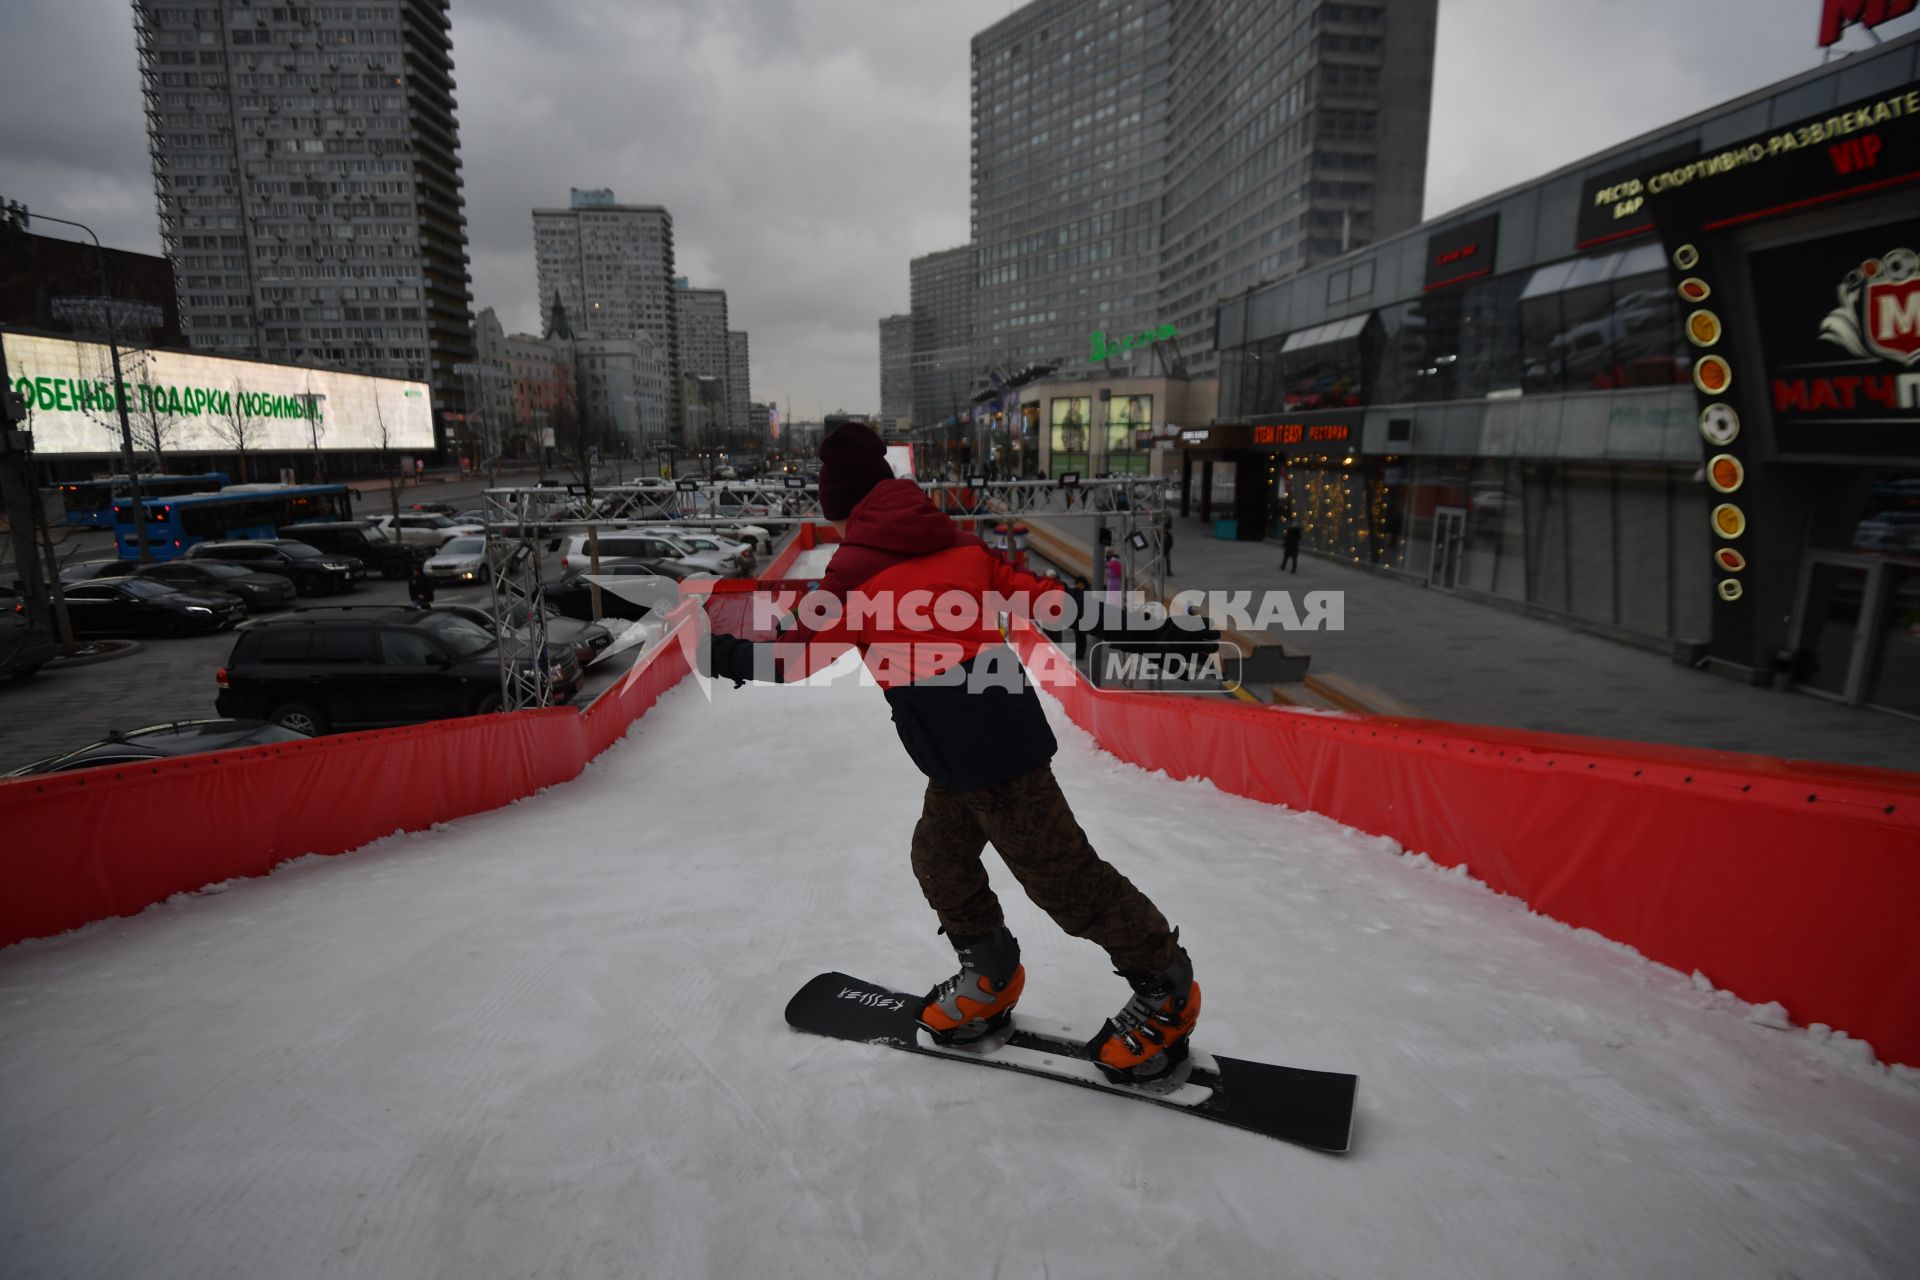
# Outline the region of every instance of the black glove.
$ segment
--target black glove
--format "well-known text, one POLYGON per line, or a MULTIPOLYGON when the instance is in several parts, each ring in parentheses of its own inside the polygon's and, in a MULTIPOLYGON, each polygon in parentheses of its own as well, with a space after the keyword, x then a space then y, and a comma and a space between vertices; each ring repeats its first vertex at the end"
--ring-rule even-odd
POLYGON ((741 645, 750 643, 732 635, 712 634, 699 654, 700 673, 708 678, 724 677, 732 680, 734 687, 741 687, 746 681, 734 673, 734 660, 736 651, 741 645))

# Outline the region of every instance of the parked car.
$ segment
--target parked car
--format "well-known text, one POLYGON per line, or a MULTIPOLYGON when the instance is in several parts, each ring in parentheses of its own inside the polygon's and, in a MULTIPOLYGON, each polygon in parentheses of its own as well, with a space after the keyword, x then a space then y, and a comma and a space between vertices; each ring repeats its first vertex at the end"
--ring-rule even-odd
POLYGON ((430 512, 403 512, 398 518, 387 515, 372 518, 375 525, 391 538, 405 543, 421 545, 433 549, 456 537, 484 534, 485 526, 457 522, 446 514, 430 512))
MULTIPOLYGON (((585 667, 612 644, 612 633, 599 623, 566 617, 549 601, 545 610, 545 631, 549 644, 569 647, 580 666, 585 667)), ((437 604, 435 610, 456 613, 497 634, 494 617, 490 609, 464 604, 437 604)), ((527 612, 525 603, 516 606, 508 621, 510 627, 524 629, 527 612)))
POLYGON ((365 565, 357 559, 322 552, 305 543, 290 539, 259 539, 221 542, 203 542, 190 547, 185 555, 188 560, 213 560, 240 565, 256 572, 276 574, 292 581, 300 594, 309 596, 349 591, 356 581, 366 576, 365 565))
MULTIPOLYGON (((765 555, 771 552, 775 538, 774 530, 767 526, 750 523, 723 523, 701 527, 706 531, 724 538, 747 543, 754 546, 759 555, 765 555)), ((781 514, 778 510, 770 514, 781 514)))
POLYGON ((24 677, 32 674, 42 665, 58 653, 58 645, 54 637, 32 623, 26 615, 24 603, 15 606, 16 611, 0 612, 0 680, 24 677))
MULTIPOLYGON (((679 600, 678 580, 688 575, 682 568, 666 561, 621 561, 601 566, 601 617, 638 620, 672 608, 679 600)), ((584 570, 545 589, 545 601, 568 618, 587 620, 593 619, 591 581, 584 570)))
POLYGON ((487 522, 487 514, 484 510, 476 509, 471 509, 453 513, 452 518, 458 523, 479 525, 484 528, 487 522))
POLYGON ((259 613, 291 607, 297 595, 295 584, 281 575, 256 572, 243 565, 210 559, 179 559, 131 566, 135 577, 159 581, 183 591, 203 593, 227 593, 240 598, 248 613, 259 613))
POLYGON ((744 569, 750 569, 756 558, 755 544, 722 535, 704 526, 655 524, 638 527, 638 531, 659 534, 682 545, 688 552, 713 552, 738 559, 744 569))
MULTIPOLYGON (((598 558, 603 567, 610 562, 622 560, 664 560, 676 562, 684 571, 723 577, 738 575, 743 569, 738 557, 709 552, 695 552, 662 533, 650 531, 604 533, 598 539, 598 558)), ((588 537, 584 534, 569 534, 560 539, 562 572, 571 572, 587 568, 591 561, 588 551, 588 537)))
POLYGON ((246 607, 237 595, 209 592, 187 592, 148 578, 133 576, 78 583, 64 590, 67 612, 75 636, 104 637, 164 636, 179 637, 212 631, 233 625, 246 616, 246 607))
POLYGON ((448 541, 424 563, 425 575, 436 584, 455 584, 470 585, 485 582, 487 577, 487 539, 483 536, 465 536, 448 541))
POLYGON ((98 577, 124 576, 137 561, 113 560, 75 561, 61 565, 59 573, 62 584, 90 581, 98 577))
MULTIPOLYGON (((380 727, 497 711, 501 708, 500 655, 493 632, 451 611, 397 607, 323 608, 300 611, 261 622, 240 633, 226 665, 217 674, 216 708, 221 715, 263 719, 312 733, 380 727)), ((569 702, 579 689, 579 663, 564 649, 555 658, 550 674, 555 702, 569 702)))
POLYGON ((371 570, 390 580, 408 577, 415 565, 423 562, 432 553, 430 548, 393 539, 371 518, 346 521, 300 523, 282 527, 283 534, 324 552, 357 558, 371 570))
POLYGON ((308 733, 258 720, 204 719, 157 725, 124 732, 109 732, 104 739, 39 760, 4 775, 11 778, 138 763, 178 756, 237 749, 305 739, 308 733))

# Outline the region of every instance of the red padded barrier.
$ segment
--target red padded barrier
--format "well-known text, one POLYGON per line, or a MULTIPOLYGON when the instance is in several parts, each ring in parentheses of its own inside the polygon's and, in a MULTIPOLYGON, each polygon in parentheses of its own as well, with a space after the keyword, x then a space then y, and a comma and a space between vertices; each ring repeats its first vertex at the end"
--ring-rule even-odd
MULTIPOLYGON (((171 895, 234 877, 263 874, 282 861, 309 853, 338 854, 384 836, 503 805, 573 777, 690 669, 683 648, 672 639, 642 657, 633 670, 584 709, 562 707, 453 720, 155 762, 135 768, 96 769, 0 783, 0 886, 0 945, 62 932, 99 919, 136 912, 171 895)), ((688 602, 670 615, 670 634, 687 623, 697 606, 688 602)))
POLYGON ((612 687, 602 692, 581 714, 585 732, 585 759, 591 759, 621 738, 636 720, 655 704, 660 695, 688 674, 691 668, 683 638, 698 605, 688 600, 667 616, 667 636, 612 687))
POLYGON ((1683 971, 1700 970, 1717 985, 1753 1002, 1779 1000, 1802 1025, 1820 1021, 1872 1042, 1883 1060, 1920 1065, 1920 775, 1408 719, 1305 715, 1262 706, 1093 689, 1059 659, 1051 644, 1023 625, 1014 638, 1024 657, 1064 670, 1047 684, 1071 718, 1119 758, 1181 778, 1204 776, 1226 792, 1322 814, 1457 866, 1558 921, 1594 930, 1683 971))
POLYGON ((321 739, 0 783, 0 884, 0 945, 61 932, 97 919, 137 912, 169 895, 233 877, 263 874, 281 861, 308 853, 339 853, 395 832, 506 804, 538 789, 577 776, 587 759, 582 717, 569 708, 549 708, 335 736, 321 739))

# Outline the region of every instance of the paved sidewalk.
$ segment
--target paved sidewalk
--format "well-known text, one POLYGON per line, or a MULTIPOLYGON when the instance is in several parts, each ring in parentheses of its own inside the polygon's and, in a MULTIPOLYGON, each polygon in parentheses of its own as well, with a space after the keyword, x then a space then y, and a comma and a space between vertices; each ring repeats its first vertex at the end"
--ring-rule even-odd
MULTIPOLYGON (((1297 573, 1281 573, 1279 543, 1217 542, 1202 521, 1177 520, 1169 594, 1187 590, 1254 591, 1285 588, 1299 608, 1305 591, 1338 590, 1344 593, 1345 630, 1273 633, 1289 650, 1313 655, 1312 674, 1387 695, 1376 702, 1402 704, 1408 713, 1444 720, 1756 753, 1766 755, 1910 770, 1920 768, 1920 721, 1830 702, 1806 693, 1755 688, 1708 672, 1680 666, 1664 655, 1373 571, 1302 553, 1297 573)), ((1077 522, 1059 521, 1049 528, 1079 544, 1089 535, 1077 522)))

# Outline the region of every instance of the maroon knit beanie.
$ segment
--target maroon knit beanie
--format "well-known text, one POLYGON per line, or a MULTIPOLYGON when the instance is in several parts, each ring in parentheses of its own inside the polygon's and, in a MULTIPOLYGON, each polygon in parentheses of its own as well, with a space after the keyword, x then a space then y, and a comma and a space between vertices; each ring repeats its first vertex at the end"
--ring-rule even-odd
POLYGON ((846 520, 856 505, 878 484, 894 477, 887 459, 885 444, 871 428, 855 421, 841 426, 824 438, 817 453, 821 461, 819 493, 822 514, 830 521, 846 520))

